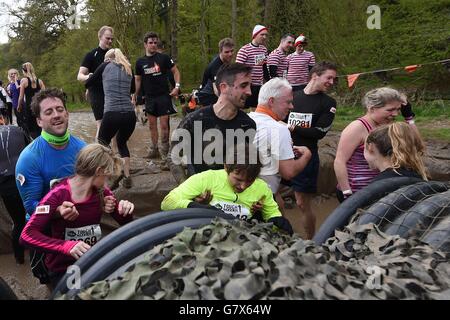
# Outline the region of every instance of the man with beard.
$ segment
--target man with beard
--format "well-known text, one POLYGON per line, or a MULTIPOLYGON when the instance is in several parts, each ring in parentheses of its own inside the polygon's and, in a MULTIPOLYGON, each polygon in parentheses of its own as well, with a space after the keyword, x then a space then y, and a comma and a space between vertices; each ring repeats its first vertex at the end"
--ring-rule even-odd
MULTIPOLYGON (((69 113, 66 109, 64 95, 60 89, 51 88, 42 90, 34 96, 31 106, 33 112, 36 116, 37 124, 42 130, 41 135, 23 150, 18 159, 15 172, 16 178, 16 184, 26 211, 26 219, 29 220, 40 200, 47 194, 51 187, 51 183, 56 180, 73 175, 75 162, 77 154, 87 143, 69 133, 68 128, 69 113)), ((30 255, 30 261, 33 273, 43 283, 47 283, 49 279, 43 261, 43 253, 32 251, 30 255)))
POLYGON ((241 109, 245 107, 245 102, 251 94, 251 67, 238 63, 221 66, 216 76, 216 84, 219 95, 218 100, 215 104, 202 108, 188 115, 180 124, 172 136, 172 143, 168 159, 169 167, 177 182, 181 183, 187 178, 181 163, 180 151, 183 151, 189 176, 210 169, 223 169, 226 147, 226 143, 252 143, 256 129, 256 123, 241 109), (211 159, 206 159, 209 155, 211 159))

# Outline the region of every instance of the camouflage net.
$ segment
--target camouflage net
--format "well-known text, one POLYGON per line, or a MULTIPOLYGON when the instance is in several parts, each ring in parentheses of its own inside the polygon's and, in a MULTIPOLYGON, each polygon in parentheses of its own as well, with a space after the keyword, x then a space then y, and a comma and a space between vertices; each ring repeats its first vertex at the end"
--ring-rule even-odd
POLYGON ((350 224, 343 232, 338 232, 325 244, 319 247, 311 241, 304 241, 296 236, 292 237, 273 231, 271 224, 215 219, 212 223, 197 230, 186 229, 173 238, 155 247, 144 255, 144 259, 132 266, 118 278, 94 283, 77 295, 77 299, 287 299, 450 299, 450 265, 446 254, 436 250, 414 238, 405 239, 384 234, 373 224, 365 225, 350 224))

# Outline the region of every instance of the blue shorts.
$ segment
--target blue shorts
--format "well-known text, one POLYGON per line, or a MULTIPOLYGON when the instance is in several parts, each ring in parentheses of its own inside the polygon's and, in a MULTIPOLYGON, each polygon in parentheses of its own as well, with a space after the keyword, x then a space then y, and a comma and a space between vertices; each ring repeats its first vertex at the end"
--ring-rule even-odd
POLYGON ((317 193, 317 183, 319 171, 320 163, 319 155, 317 149, 314 151, 312 151, 312 156, 310 160, 303 171, 296 176, 291 180, 291 185, 295 192, 309 193, 317 193))

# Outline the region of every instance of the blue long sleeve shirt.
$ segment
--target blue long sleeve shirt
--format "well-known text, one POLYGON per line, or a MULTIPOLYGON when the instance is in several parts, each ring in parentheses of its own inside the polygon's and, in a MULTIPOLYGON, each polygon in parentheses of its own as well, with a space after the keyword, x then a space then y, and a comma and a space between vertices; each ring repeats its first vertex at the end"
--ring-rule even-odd
POLYGON ((77 153, 87 144, 77 137, 71 136, 68 145, 63 149, 56 149, 53 147, 41 137, 39 137, 26 147, 20 155, 16 167, 16 184, 22 199, 27 215, 27 221, 33 213, 38 203, 50 190, 50 182, 55 179, 59 179, 73 175, 75 167, 77 153))

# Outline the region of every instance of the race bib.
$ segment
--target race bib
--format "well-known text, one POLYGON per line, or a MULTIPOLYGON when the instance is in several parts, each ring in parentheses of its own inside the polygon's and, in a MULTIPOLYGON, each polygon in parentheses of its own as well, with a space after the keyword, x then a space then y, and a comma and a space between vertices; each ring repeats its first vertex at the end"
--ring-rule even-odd
POLYGON ((255 65, 262 65, 266 59, 266 55, 264 54, 259 54, 261 55, 256 55, 255 58, 255 65))
POLYGON ((210 204, 228 214, 230 214, 242 220, 248 220, 248 219, 250 215, 250 210, 246 207, 240 204, 226 202, 220 201, 214 202, 216 201, 212 201, 210 204))
POLYGON ((313 114, 309 113, 300 113, 292 112, 289 114, 288 123, 289 125, 293 125, 298 126, 302 128, 311 128, 312 124, 312 118, 313 114))
POLYGON ((65 239, 66 241, 70 240, 75 241, 82 241, 92 246, 99 241, 102 235, 101 229, 99 224, 90 225, 78 228, 65 228, 65 239))

